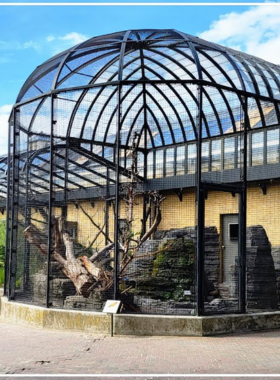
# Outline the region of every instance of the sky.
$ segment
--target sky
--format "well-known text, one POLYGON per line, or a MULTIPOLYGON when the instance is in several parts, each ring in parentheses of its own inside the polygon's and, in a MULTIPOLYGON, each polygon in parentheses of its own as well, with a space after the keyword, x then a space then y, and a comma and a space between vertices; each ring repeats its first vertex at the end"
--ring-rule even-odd
POLYGON ((87 39, 96 36, 129 29, 174 29, 260 57, 276 64, 280 64, 280 0, 269 4, 263 3, 257 6, 253 5, 243 5, 237 0, 238 5, 221 5, 215 6, 208 4, 206 0, 207 5, 200 6, 197 0, 197 5, 191 6, 151 6, 147 5, 143 6, 85 6, 79 5, 73 6, 36 5, 28 6, 24 5, 14 6, 0 1, 0 156, 7 153, 7 141, 8 119, 10 112, 20 90, 25 81, 35 68, 54 55, 87 39))

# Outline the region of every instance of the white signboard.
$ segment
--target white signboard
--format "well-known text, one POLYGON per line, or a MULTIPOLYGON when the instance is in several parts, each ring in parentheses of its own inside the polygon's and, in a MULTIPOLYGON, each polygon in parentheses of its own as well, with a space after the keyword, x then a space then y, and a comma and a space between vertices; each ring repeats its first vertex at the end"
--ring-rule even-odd
POLYGON ((103 312, 108 313, 117 313, 119 309, 121 302, 122 301, 111 300, 107 300, 103 310, 103 312))

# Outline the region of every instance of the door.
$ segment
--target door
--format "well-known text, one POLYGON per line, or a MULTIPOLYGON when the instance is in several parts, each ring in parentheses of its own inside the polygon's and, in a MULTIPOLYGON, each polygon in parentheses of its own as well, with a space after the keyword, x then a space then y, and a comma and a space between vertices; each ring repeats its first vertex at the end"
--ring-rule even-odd
POLYGON ((238 214, 229 214, 225 215, 222 215, 222 279, 224 287, 228 290, 228 298, 237 298, 238 288, 237 284, 238 282, 238 270, 237 266, 238 258, 238 232, 239 228, 238 219, 238 214))

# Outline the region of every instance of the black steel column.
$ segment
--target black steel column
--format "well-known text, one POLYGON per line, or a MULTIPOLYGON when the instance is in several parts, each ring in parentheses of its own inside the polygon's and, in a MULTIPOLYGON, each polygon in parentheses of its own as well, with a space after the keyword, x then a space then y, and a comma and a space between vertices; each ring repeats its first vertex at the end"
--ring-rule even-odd
MULTIPOLYGON (((27 155, 26 166, 25 171, 26 169, 25 179, 26 183, 25 194, 25 209, 24 213, 25 221, 25 225, 26 227, 30 225, 31 221, 31 212, 29 204, 28 206, 29 192, 29 178, 30 172, 29 151, 29 143, 30 145, 29 137, 29 133, 27 136, 27 155)), ((23 273, 24 278, 23 285, 24 291, 26 294, 29 290, 30 284, 30 275, 29 271, 30 261, 30 244, 26 238, 25 240, 25 245, 24 266, 24 275, 23 273)))
POLYGON ((244 122, 243 145, 243 164, 242 185, 242 192, 239 197, 239 259, 239 274, 238 278, 239 292, 239 313, 246 313, 246 243, 247 205, 247 131, 249 123, 248 114, 248 100, 246 96, 243 103, 244 115, 244 122))
POLYGON ((108 239, 109 235, 109 212, 110 200, 108 200, 110 196, 109 185, 109 179, 110 171, 108 167, 106 171, 107 175, 106 180, 106 185, 105 210, 105 216, 104 214, 105 221, 104 219, 105 225, 105 245, 107 245, 109 241, 108 239))
POLYGON ((8 298, 9 300, 14 299, 15 294, 16 276, 16 257, 17 239, 18 217, 18 205, 17 203, 19 187, 18 169, 19 157, 19 152, 17 152, 17 145, 19 138, 19 131, 17 127, 17 120, 16 113, 20 111, 17 109, 13 109, 13 139, 12 143, 13 147, 12 162, 12 169, 11 188, 12 193, 10 201, 11 213, 11 220, 10 229, 11 227, 10 236, 10 245, 9 268, 9 281, 8 298), (16 224, 15 221, 15 215, 16 217, 16 224))
MULTIPOLYGON (((9 264, 11 252, 10 237, 11 232, 10 207, 11 201, 10 203, 11 189, 10 177, 11 163, 11 155, 10 151, 11 147, 11 138, 10 140, 11 132, 11 123, 9 120, 8 139, 8 145, 7 178, 7 187, 6 210, 6 230, 5 253, 5 270, 4 291, 4 295, 8 297, 8 286, 7 286, 10 281, 9 270, 9 264)), ((12 114, 13 126, 14 124, 14 109, 12 114)))
POLYGON ((120 178, 120 141, 121 119, 121 102, 122 84, 122 80, 123 64, 126 45, 126 42, 130 33, 130 29, 124 35, 121 47, 120 54, 119 62, 118 79, 118 92, 117 115, 117 126, 116 137, 115 160, 116 169, 115 198, 115 204, 114 227, 114 299, 118 300, 118 288, 119 254, 119 208, 120 196, 119 192, 120 178))
MULTIPOLYGON (((147 153, 148 152, 147 147, 147 126, 145 123, 144 130, 144 143, 145 151, 143 154, 143 176, 146 183, 147 177, 147 168, 148 164, 147 153)), ((142 232, 142 236, 146 233, 147 225, 147 217, 148 219, 147 212, 147 206, 148 198, 146 194, 147 193, 143 193, 143 215, 142 232)), ((145 109, 146 111, 146 106, 145 109)))
POLYGON ((54 97, 51 93, 51 113, 50 136, 50 150, 49 173, 49 208, 48 212, 49 216, 48 223, 48 240, 47 263, 47 276, 46 299, 46 305, 47 309, 50 305, 50 265, 51 261, 52 243, 52 226, 53 228, 52 219, 53 194, 53 158, 54 150, 53 127, 55 123, 53 114, 54 110, 53 101, 54 103, 54 97))
POLYGON ((204 309, 204 192, 202 180, 202 174, 201 169, 202 159, 201 161, 202 153, 202 87, 200 84, 198 87, 198 110, 197 131, 198 129, 197 138, 197 194, 196 192, 197 200, 197 248, 196 246, 197 254, 197 261, 196 265, 197 275, 197 315, 203 315, 204 309))
POLYGON ((66 143, 65 153, 64 162, 64 198, 62 208, 62 216, 66 222, 67 214, 67 205, 68 193, 67 189, 68 183, 68 175, 69 169, 68 167, 69 163, 68 158, 69 160, 69 140, 67 140, 66 143))
POLYGON ((118 298, 118 286, 119 280, 118 282, 119 260, 119 242, 118 244, 119 236, 119 208, 120 196, 119 192, 120 178, 119 165, 120 167, 120 138, 121 116, 121 83, 118 86, 118 114, 117 125, 116 140, 115 161, 116 167, 115 200, 115 204, 114 227, 114 299, 117 300, 118 298))

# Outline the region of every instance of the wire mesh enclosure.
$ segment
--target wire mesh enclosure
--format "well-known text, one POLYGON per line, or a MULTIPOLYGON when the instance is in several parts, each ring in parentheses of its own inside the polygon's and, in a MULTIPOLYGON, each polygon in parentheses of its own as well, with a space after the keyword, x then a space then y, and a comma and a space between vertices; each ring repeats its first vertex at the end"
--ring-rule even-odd
POLYGON ((131 30, 90 39, 46 61, 33 72, 22 87, 10 118, 9 141, 9 155, 0 159, 1 202, 7 187, 7 202, 6 293, 11 300, 49 307, 101 311, 107 298, 122 300, 122 312, 183 315, 196 315, 268 310, 278 310, 280 302, 279 177, 279 135, 280 67, 259 59, 200 39, 175 30, 131 30))

